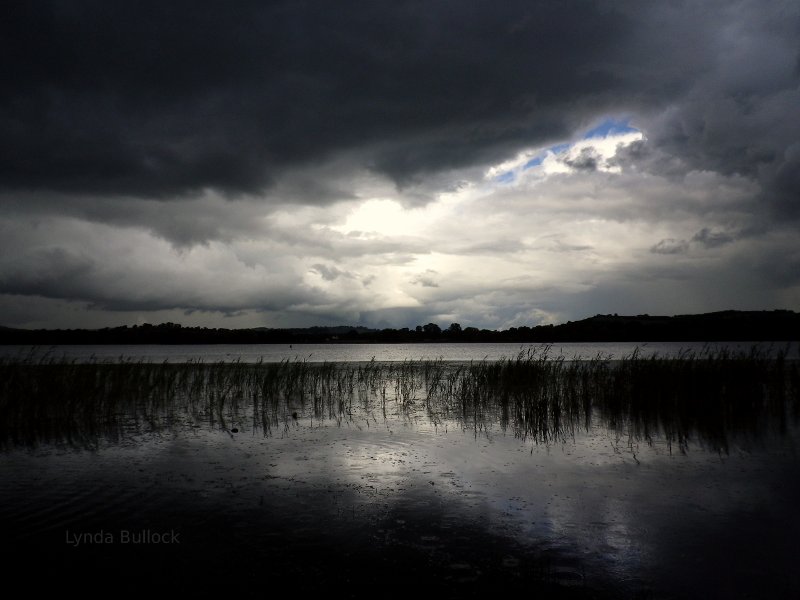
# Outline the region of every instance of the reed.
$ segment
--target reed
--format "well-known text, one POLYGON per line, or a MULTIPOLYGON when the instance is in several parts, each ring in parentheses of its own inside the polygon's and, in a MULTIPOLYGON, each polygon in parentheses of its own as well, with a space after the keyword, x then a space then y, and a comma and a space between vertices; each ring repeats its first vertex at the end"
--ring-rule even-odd
POLYGON ((747 352, 717 351, 685 352, 676 357, 643 357, 637 352, 619 359, 599 355, 583 361, 553 355, 549 346, 523 350, 513 357, 460 364, 434 360, 393 363, 311 363, 301 358, 275 363, 216 362, 156 363, 120 358, 116 361, 79 363, 45 354, 0 359, 0 444, 11 446, 45 442, 92 446, 102 437, 115 439, 132 431, 180 427, 188 422, 229 431, 247 426, 266 435, 289 428, 296 418, 343 423, 401 416, 417 418, 422 413, 435 425, 450 421, 477 433, 498 427, 524 439, 547 444, 567 440, 578 431, 599 425, 635 441, 660 439, 684 452, 692 439, 727 452, 730 434, 760 435, 767 426, 784 430, 800 416, 800 361, 790 357, 788 348, 769 354, 753 349, 747 352))

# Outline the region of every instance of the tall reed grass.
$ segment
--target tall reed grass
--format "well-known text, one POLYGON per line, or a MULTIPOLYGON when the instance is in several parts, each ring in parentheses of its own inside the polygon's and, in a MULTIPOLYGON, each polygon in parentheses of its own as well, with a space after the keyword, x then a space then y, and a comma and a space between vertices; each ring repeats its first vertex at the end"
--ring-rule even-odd
POLYGON ((91 361, 87 363, 32 354, 23 357, 0 359, 0 443, 6 447, 46 442, 93 446, 102 437, 115 439, 134 431, 204 425, 228 431, 246 429, 267 435, 287 430, 297 418, 338 423, 424 415, 434 423, 454 422, 477 433, 495 426, 536 443, 552 443, 572 437, 577 430, 599 425, 635 441, 661 439, 683 451, 692 438, 726 451, 731 433, 760 434, 766 426, 783 430, 800 416, 800 361, 788 357, 788 348, 771 354, 759 351, 737 352, 725 350, 680 353, 679 357, 643 357, 637 352, 619 359, 599 355, 587 360, 569 360, 545 346, 524 350, 512 358, 458 364, 435 360, 377 363, 312 363, 299 359, 277 363, 212 362, 156 363, 119 358, 116 362, 91 361))

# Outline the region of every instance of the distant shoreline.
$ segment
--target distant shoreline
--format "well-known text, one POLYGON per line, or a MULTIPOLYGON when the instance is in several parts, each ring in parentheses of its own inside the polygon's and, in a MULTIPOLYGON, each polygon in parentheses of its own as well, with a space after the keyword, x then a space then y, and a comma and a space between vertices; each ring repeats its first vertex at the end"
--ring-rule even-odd
POLYGON ((800 314, 787 310, 767 311, 726 311, 693 315, 661 316, 639 315, 634 316, 600 315, 581 320, 557 325, 523 326, 500 331, 467 327, 454 323, 444 327, 431 323, 413 328, 389 329, 372 329, 361 326, 347 326, 271 329, 267 328, 233 329, 186 327, 173 323, 136 325, 92 330, 82 329, 31 330, 2 327, 0 333, 0 345, 190 345, 231 344, 282 344, 469 343, 504 343, 637 342, 786 342, 800 340, 800 314))

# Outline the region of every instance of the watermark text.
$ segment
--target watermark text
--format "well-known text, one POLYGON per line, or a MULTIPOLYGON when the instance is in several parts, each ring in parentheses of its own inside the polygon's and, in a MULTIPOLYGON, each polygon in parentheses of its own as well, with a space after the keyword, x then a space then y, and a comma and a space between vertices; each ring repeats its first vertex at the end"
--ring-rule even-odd
POLYGON ((148 529, 131 530, 123 529, 112 531, 103 529, 92 532, 78 532, 66 530, 65 535, 65 544, 75 547, 93 545, 109 545, 118 544, 141 545, 173 545, 180 544, 180 533, 172 529, 164 531, 159 531, 148 529))

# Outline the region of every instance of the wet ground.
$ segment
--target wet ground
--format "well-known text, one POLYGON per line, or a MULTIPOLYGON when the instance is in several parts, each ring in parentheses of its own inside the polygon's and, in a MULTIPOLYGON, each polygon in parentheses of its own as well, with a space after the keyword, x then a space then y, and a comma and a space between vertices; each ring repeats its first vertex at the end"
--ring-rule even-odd
POLYGON ((283 586, 300 593, 340 592, 349 597, 407 597, 409 593, 434 592, 441 597, 471 597, 505 591, 543 594, 547 597, 618 598, 798 597, 800 577, 795 567, 800 543, 800 464, 795 430, 732 442, 726 453, 693 441, 684 454, 655 437, 650 443, 594 424, 547 445, 521 439, 489 420, 471 428, 454 421, 432 420, 421 410, 355 414, 343 421, 313 419, 302 414, 268 433, 241 420, 233 430, 189 421, 156 431, 132 425, 120 439, 102 440, 92 449, 45 445, 5 450, 0 459, 0 498, 4 562, 11 572, 35 565, 34 589, 149 593, 155 589, 186 593, 233 592, 241 596, 270 596, 283 586))

